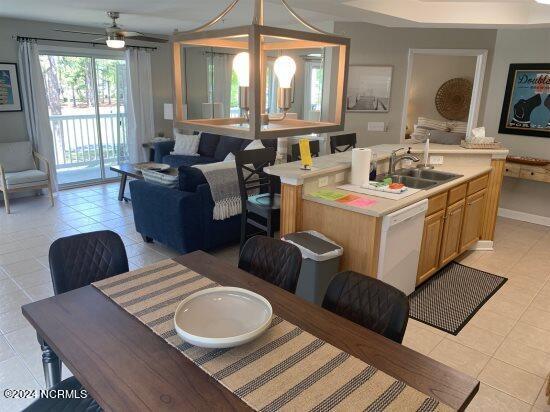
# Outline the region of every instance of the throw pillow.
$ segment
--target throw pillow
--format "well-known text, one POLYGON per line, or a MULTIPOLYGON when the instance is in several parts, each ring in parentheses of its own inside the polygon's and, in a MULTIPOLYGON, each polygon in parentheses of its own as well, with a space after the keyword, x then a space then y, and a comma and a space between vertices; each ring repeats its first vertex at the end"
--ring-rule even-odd
POLYGON ((199 156, 198 151, 200 140, 200 135, 187 135, 176 133, 175 136, 175 141, 174 150, 170 153, 173 155, 199 156))
POLYGON ((254 140, 250 143, 248 144, 244 150, 250 150, 265 149, 265 147, 262 142, 262 141, 258 139, 259 140, 254 140))
POLYGON ((228 154, 223 161, 224 162, 235 161, 235 156, 234 154, 230 152, 229 154, 228 152, 228 154))
POLYGON ((430 139, 430 143, 434 143, 448 145, 460 145, 461 141, 466 138, 464 133, 450 132, 435 130, 430 130, 428 138, 430 139))

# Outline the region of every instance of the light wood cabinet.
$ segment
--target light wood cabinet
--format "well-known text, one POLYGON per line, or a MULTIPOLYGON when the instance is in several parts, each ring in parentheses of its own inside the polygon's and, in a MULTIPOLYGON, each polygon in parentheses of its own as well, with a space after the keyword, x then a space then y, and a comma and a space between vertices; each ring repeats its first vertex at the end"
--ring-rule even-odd
POLYGON ((460 245, 460 253, 465 252, 469 247, 480 239, 481 233, 481 227, 484 210, 486 191, 485 189, 466 197, 466 202, 464 214, 464 220, 462 230, 460 245))
POLYGON ((439 267, 439 257, 441 241, 445 219, 445 210, 443 209, 425 218, 422 242, 416 284, 420 284, 431 276, 439 267))
POLYGON ((441 245, 440 258, 440 266, 443 266, 455 259, 459 255, 460 247, 460 238, 462 226, 465 203, 464 199, 455 203, 447 208, 447 212, 445 216, 445 221, 441 245))

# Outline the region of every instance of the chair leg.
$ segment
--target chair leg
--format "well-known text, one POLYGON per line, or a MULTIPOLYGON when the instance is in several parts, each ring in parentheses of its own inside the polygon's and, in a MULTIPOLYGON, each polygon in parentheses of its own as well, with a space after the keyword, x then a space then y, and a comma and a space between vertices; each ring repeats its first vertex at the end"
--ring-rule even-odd
POLYGON ((5 208, 7 214, 10 214, 10 208, 8 192, 5 188, 3 191, 3 195, 5 208))
POLYGON ((62 366, 61 361, 55 353, 43 339, 39 335, 38 339, 41 346, 42 352, 42 361, 46 387, 48 389, 53 387, 61 382, 61 370, 62 366))
POLYGON ((240 249, 241 251, 246 241, 247 219, 247 212, 243 211, 241 215, 241 224, 240 243, 240 249))
POLYGON ((266 235, 269 237, 273 238, 274 236, 272 226, 272 214, 271 212, 267 214, 266 223, 266 235))
POLYGON ((52 208, 54 205, 54 199, 53 192, 51 184, 51 180, 49 178, 48 180, 48 186, 49 194, 51 202, 51 204, 52 208))

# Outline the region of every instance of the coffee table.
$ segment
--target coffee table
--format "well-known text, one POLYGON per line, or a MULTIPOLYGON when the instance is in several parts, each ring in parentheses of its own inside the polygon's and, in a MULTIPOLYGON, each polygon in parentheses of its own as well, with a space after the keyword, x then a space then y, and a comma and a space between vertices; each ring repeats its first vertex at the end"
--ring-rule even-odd
MULTIPOLYGON (((125 163, 117 165, 110 166, 110 170, 114 172, 119 173, 121 177, 118 196, 118 201, 130 201, 131 199, 125 196, 125 188, 128 177, 143 180, 143 177, 140 166, 145 166, 154 162, 143 162, 133 164, 129 163, 125 163)), ((178 175, 178 170, 174 168, 170 168, 167 172, 163 172, 170 175, 178 175)))

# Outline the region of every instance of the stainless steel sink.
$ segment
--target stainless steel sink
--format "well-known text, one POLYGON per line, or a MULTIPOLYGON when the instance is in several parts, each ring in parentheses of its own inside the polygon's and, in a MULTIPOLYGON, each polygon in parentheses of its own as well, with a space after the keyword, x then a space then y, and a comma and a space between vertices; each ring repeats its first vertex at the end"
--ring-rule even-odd
POLYGON ((410 168, 408 169, 401 169, 394 172, 398 175, 406 176, 436 181, 439 182, 447 182, 455 179, 461 177, 461 175, 445 172, 428 169, 410 168))
POLYGON ((390 176, 394 183, 401 183, 410 188, 415 189, 430 189, 463 176, 456 174, 434 170, 411 168, 408 169, 401 169, 396 171, 395 174, 389 175, 388 174, 377 176, 376 181, 381 181, 390 176))
POLYGON ((428 189, 437 186, 439 182, 430 180, 413 177, 402 175, 385 175, 378 178, 377 177, 377 181, 381 181, 390 176, 394 183, 401 183, 410 188, 415 189, 428 189))

